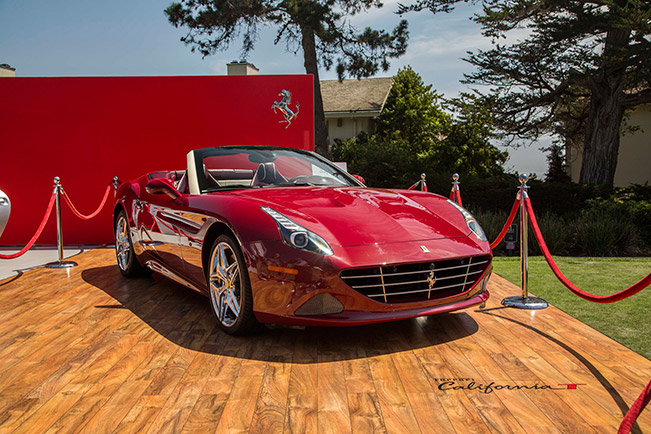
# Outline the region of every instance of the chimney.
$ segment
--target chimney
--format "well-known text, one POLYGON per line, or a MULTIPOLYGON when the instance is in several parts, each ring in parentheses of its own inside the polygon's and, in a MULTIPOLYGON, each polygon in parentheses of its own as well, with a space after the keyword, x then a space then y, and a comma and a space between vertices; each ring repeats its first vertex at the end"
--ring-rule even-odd
POLYGON ((15 68, 12 68, 10 65, 6 64, 0 64, 0 77, 15 77, 15 68))
POLYGON ((241 61, 233 61, 227 65, 227 75, 231 76, 240 75, 259 75, 259 70, 254 65, 243 60, 241 61))

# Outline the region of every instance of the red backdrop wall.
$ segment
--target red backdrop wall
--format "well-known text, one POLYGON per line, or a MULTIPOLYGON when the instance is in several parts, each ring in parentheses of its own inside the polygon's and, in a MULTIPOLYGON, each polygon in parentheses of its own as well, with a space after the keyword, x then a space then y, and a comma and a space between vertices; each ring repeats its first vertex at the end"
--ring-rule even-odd
MULTIPOLYGON (((52 190, 54 176, 59 176, 64 188, 80 212, 88 215, 98 206, 107 185, 116 174, 122 180, 131 179, 150 171, 185 169, 185 155, 190 149, 229 145, 261 145, 284 146, 313 150, 313 98, 312 75, 280 75, 273 76, 42 78, 0 78, 0 189, 7 193, 12 203, 11 217, 0 240, 2 246, 24 245, 34 233, 43 215, 52 190), (291 108, 300 103, 300 113, 286 129, 280 112, 274 113, 271 107, 282 88, 292 92, 291 108)), ((64 244, 96 244, 113 242, 110 205, 91 221, 78 220, 62 203, 64 244)), ((54 212, 37 244, 56 244, 54 212)))

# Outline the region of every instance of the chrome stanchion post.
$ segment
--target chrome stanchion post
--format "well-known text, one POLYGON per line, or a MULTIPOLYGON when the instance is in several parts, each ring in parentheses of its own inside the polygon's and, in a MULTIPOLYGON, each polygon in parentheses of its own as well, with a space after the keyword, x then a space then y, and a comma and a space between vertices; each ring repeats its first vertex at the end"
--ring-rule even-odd
POLYGON ((426 179, 426 174, 422 172, 420 181, 421 187, 421 191, 426 191, 426 182, 425 177, 426 179))
POLYGON ((509 307, 514 307, 524 309, 542 309, 548 307, 548 303, 541 298, 529 296, 528 291, 528 215, 524 200, 528 198, 527 188, 529 188, 526 184, 528 180, 528 174, 521 174, 519 178, 520 184, 518 197, 520 201, 520 259, 521 281, 521 296, 515 296, 507 297, 502 300, 502 305, 509 307))
POLYGON ((114 176, 112 183, 113 185, 114 191, 114 195, 115 193, 116 195, 119 184, 118 176, 114 176))
POLYGON ((522 298, 525 299, 528 297, 528 219, 527 210, 525 204, 525 200, 527 197, 527 189, 529 188, 526 184, 529 175, 523 174, 520 177, 521 186, 520 203, 520 256, 521 260, 520 262, 521 280, 522 298))
POLYGON ((58 261, 45 264, 45 268, 70 268, 78 265, 77 263, 70 261, 64 261, 62 228, 61 213, 61 193, 62 189, 59 177, 54 177, 54 193, 56 193, 56 197, 55 201, 56 205, 57 234, 58 261))

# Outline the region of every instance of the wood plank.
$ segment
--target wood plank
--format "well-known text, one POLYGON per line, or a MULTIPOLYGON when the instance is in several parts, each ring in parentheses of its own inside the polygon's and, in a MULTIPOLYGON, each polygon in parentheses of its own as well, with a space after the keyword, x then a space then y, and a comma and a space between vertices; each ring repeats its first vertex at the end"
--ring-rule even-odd
POLYGON ((378 397, 372 393, 349 393, 348 397, 351 419, 351 427, 352 433, 387 433, 381 412, 378 397))
POLYGON ((289 385, 286 417, 284 431, 288 433, 296 434, 301 433, 314 433, 318 432, 317 418, 318 408, 318 368, 316 363, 298 363, 292 365, 289 385))
POLYGON ((262 381, 262 376, 254 376, 238 375, 233 385, 232 391, 226 404, 216 429, 216 433, 244 433, 249 431, 250 426, 262 381))
POLYGON ((135 404, 142 393, 149 385, 149 381, 145 380, 127 381, 122 383, 110 396, 102 406, 88 421, 79 432, 84 434, 105 433, 109 433, 113 432, 135 404))
POLYGON ((204 433, 217 425, 225 407, 227 399, 219 395, 214 394, 212 395, 200 395, 195 404, 181 432, 186 433, 204 433))
POLYGON ((268 362, 266 368, 255 409, 250 429, 251 432, 268 433, 283 433, 284 427, 291 369, 291 364, 284 363, 280 357, 278 362, 268 362))
POLYGON ((343 434, 351 432, 351 423, 347 397, 343 363, 339 361, 326 361, 330 358, 323 359, 319 357, 317 384, 318 396, 317 432, 322 433, 338 433, 343 434))
MULTIPOLYGON (((39 410, 37 414, 33 414, 21 423, 13 432, 30 434, 28 433, 46 432, 54 422, 64 415, 68 410, 76 404, 83 395, 90 387, 89 385, 72 385, 71 387, 67 387, 47 401, 39 410)), ((1 429, 3 430, 12 428, 9 425, 3 424, 1 429)))
MULTIPOLYGON (((179 432, 183 428, 199 398, 209 375, 213 368, 210 362, 213 358, 211 353, 201 352, 196 355, 169 398, 167 400, 150 428, 151 432, 179 432)), ((222 346, 214 346, 212 342, 203 344, 202 348, 203 352, 209 349, 219 348, 222 346)))
POLYGON ((398 372, 388 351, 382 340, 377 338, 366 342, 366 351, 369 356, 369 364, 387 432, 395 433, 419 433, 420 429, 411 407, 398 372))

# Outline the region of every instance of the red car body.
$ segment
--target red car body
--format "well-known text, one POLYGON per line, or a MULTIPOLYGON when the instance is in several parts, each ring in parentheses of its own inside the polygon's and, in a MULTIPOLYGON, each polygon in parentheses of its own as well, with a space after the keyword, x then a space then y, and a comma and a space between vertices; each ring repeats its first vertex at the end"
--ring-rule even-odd
MULTIPOLYGON (((223 187, 208 191, 173 187, 201 170, 189 153, 189 170, 154 172, 124 183, 118 189, 114 214, 116 220, 122 212, 127 220, 131 246, 138 264, 159 272, 194 290, 210 295, 210 285, 206 276, 212 260, 210 250, 218 236, 226 233, 235 240, 244 260, 252 297, 252 309, 256 320, 261 323, 332 326, 359 325, 449 312, 485 302, 489 296, 486 285, 492 269, 489 243, 470 229, 467 217, 446 198, 427 192, 367 188, 346 173, 336 174, 344 185, 304 185, 303 179, 320 178, 300 176, 280 182, 297 185, 264 185, 260 188, 223 187), (327 255, 295 247, 282 236, 285 219, 325 242, 330 249, 327 255)), ((269 152, 309 154, 324 164, 331 164, 315 154, 271 147, 269 152)), ((226 148, 232 152, 253 147, 226 148)), ((296 244, 302 246, 305 241, 299 238, 296 244)))

